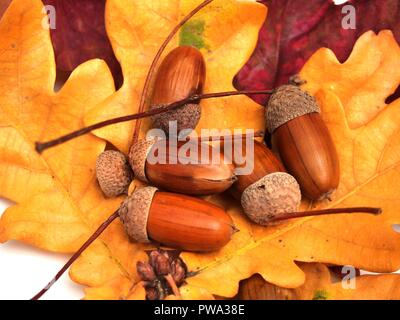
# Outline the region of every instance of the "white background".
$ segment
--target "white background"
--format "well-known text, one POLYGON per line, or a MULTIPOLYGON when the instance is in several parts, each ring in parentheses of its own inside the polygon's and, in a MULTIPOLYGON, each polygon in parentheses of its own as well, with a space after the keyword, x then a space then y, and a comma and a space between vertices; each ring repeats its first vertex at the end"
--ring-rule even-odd
MULTIPOLYGON (((11 241, 0 245, 0 300, 11 299, 29 299, 47 284, 68 259, 68 255, 50 253, 21 243, 16 241, 11 241)), ((66 273, 42 299, 80 299, 83 295, 82 287, 72 282, 66 273)), ((0 199, 0 212, 3 212, 11 203, 0 199)))

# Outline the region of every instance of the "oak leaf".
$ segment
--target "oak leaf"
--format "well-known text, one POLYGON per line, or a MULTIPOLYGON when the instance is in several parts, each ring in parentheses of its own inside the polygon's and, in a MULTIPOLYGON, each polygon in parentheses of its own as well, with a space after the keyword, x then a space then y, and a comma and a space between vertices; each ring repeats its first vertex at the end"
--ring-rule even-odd
POLYGON ((236 298, 246 300, 400 300, 400 275, 394 274, 372 275, 364 275, 353 277, 348 272, 349 269, 343 269, 344 273, 337 280, 326 265, 318 263, 300 263, 299 265, 306 275, 306 280, 302 286, 293 289, 289 289, 276 286, 265 281, 262 277, 257 274, 241 282, 238 297, 236 298))
MULTIPOLYGON (((84 114, 100 116, 98 111, 111 104, 121 108, 120 112, 131 113, 136 111, 140 90, 153 55, 167 32, 200 1, 170 2, 157 1, 149 8, 147 3, 135 4, 129 1, 109 1, 107 9, 110 33, 114 32, 117 56, 121 58, 125 79, 124 86, 114 94, 112 77, 104 62, 92 59, 76 69, 60 92, 55 93, 53 89, 56 71, 53 51, 48 30, 42 29, 43 13, 41 0, 16 0, 9 7, 0 24, 1 48, 0 69, 4 71, 0 79, 0 84, 4 95, 0 98, 1 106, 1 195, 18 203, 6 211, 0 221, 0 238, 2 242, 12 239, 20 240, 46 250, 61 252, 74 252, 102 221, 117 208, 122 199, 104 200, 95 180, 94 169, 97 155, 104 150, 105 142, 91 135, 83 137, 39 156, 34 150, 34 141, 49 139, 82 127, 84 114), (152 26, 148 22, 143 30, 136 30, 136 26, 127 25, 130 13, 147 21, 159 21, 152 26), (146 46, 142 40, 151 39, 146 46), (142 38, 136 38, 139 32, 142 38), (32 63, 39 67, 32 68, 32 63)), ((252 2, 217 2, 206 11, 199 15, 197 22, 204 26, 209 36, 204 49, 210 65, 208 86, 217 90, 233 90, 231 79, 248 58, 255 44, 258 29, 265 16, 265 8, 252 2), (232 22, 237 18, 243 21, 241 25, 217 34, 211 31, 220 25, 232 22), (227 56, 231 50, 237 50, 236 59, 220 63, 223 56, 227 56), (216 71, 217 65, 221 74, 216 71)), ((145 259, 144 246, 132 244, 128 241, 120 223, 116 222, 84 253, 71 270, 71 278, 87 285, 87 298, 128 298, 134 283, 138 280, 135 270, 136 261, 145 259)), ((242 126, 263 128, 262 108, 248 98, 242 99, 233 98, 231 107, 223 100, 217 104, 232 115, 244 106, 249 109, 248 117, 243 120, 242 126)), ((123 133, 117 140, 107 139, 123 150, 127 150, 133 125, 129 123, 127 131, 123 125, 115 128, 123 133)), ((191 32, 186 30, 181 32, 181 43, 191 41, 191 32)), ((113 110, 105 116, 115 116, 121 113, 113 110)))
MULTIPOLYGON (((306 1, 286 0, 264 0, 259 1, 267 6, 269 10, 268 16, 261 29, 256 49, 250 59, 237 75, 234 82, 238 89, 254 90, 268 88, 273 88, 286 83, 291 76, 298 73, 315 51, 324 46, 332 50, 340 62, 346 61, 349 56, 356 41, 361 35, 370 30, 377 32, 386 29, 392 30, 397 41, 400 41, 400 3, 396 0, 351 0, 336 6, 333 0, 310 0, 306 1)), ((265 105, 268 100, 268 96, 263 95, 251 96, 257 102, 265 105)), ((400 97, 400 87, 391 99, 400 97)))
MULTIPOLYGON (((89 110, 114 92, 113 79, 105 63, 99 60, 92 60, 76 68, 65 85, 57 94, 53 90, 56 72, 54 55, 48 30, 42 28, 42 3, 38 0, 14 0, 0 22, 0 86, 1 90, 0 101, 0 191, 2 197, 10 199, 17 204, 7 209, 0 219, 0 242, 15 239, 49 251, 70 253, 75 252, 105 218, 118 207, 121 199, 108 200, 104 198, 96 182, 94 171, 97 155, 104 150, 106 142, 92 135, 82 137, 41 155, 35 153, 34 142, 51 138, 82 127, 84 114, 89 110)), ((117 224, 108 231, 122 235, 107 237, 107 233, 85 253, 93 258, 92 262, 104 266, 90 279, 105 284, 103 280, 122 275, 130 280, 130 274, 124 271, 122 253, 131 261, 130 250, 124 250, 129 243, 123 235, 122 228, 117 224), (121 246, 120 241, 127 244, 121 246)), ((128 270, 135 270, 133 261, 128 270)))
MULTIPOLYGON (((398 223, 400 219, 397 208, 399 204, 399 191, 396 187, 400 165, 398 136, 399 132, 399 100, 381 107, 379 114, 365 122, 361 127, 351 128, 340 95, 334 90, 339 86, 321 87, 314 91, 321 105, 324 118, 331 131, 339 152, 341 167, 341 184, 332 203, 321 203, 319 207, 337 207, 363 205, 382 206, 385 213, 379 217, 363 216, 335 216, 303 219, 267 229, 250 223, 244 217, 237 204, 231 199, 216 197, 209 198, 225 207, 234 219, 237 226, 241 231, 235 235, 231 243, 220 251, 212 254, 183 253, 183 257, 190 270, 200 272, 186 281, 195 288, 205 288, 212 294, 229 297, 236 295, 239 280, 258 272, 267 280, 284 287, 293 288, 300 286, 305 280, 304 273, 293 261, 320 262, 339 264, 350 264, 356 267, 379 272, 390 272, 398 269, 400 262, 398 251, 400 247, 400 238, 392 228, 392 224, 398 223)), ((376 36, 368 32, 359 39, 359 43, 368 43, 364 46, 356 45, 350 59, 356 61, 358 68, 362 69, 369 65, 369 60, 354 57, 361 57, 360 50, 367 56, 376 56, 368 53, 383 49, 377 44, 381 42, 390 43, 390 50, 395 56, 398 48, 390 32, 385 31, 376 36)), ((308 82, 308 87, 317 86, 312 77, 307 78, 307 74, 319 67, 312 65, 317 63, 329 65, 329 61, 337 61, 332 54, 321 61, 320 57, 321 53, 317 52, 304 69, 302 75, 308 82)), ((397 73, 389 73, 384 83, 391 87, 398 82, 397 73)), ((322 72, 335 75, 342 66, 336 62, 322 72)), ((350 72, 341 72, 343 79, 337 78, 337 83, 346 82, 351 83, 350 72)), ((380 54, 381 63, 374 63, 378 69, 384 66, 385 56, 380 54)), ((379 103, 381 95, 377 94, 369 104, 379 103)), ((347 99, 351 99, 358 92, 349 90, 347 99)), ((363 110, 356 109, 352 115, 362 114, 363 110)), ((389 56, 390 61, 395 62, 395 57, 389 56)), ((378 75, 380 71, 370 75, 378 75)))
MULTIPOLYGON (((166 1, 138 2, 109 0, 106 7, 106 26, 115 54, 121 65, 124 77, 124 84, 117 92, 87 114, 86 119, 87 126, 113 117, 126 115, 137 112, 141 93, 149 67, 158 49, 171 30, 188 12, 202 2, 197 0, 183 1, 166 1)), ((171 42, 165 52, 167 53, 173 48, 180 44, 197 46, 202 52, 206 61, 207 73, 204 92, 233 91, 232 79, 249 58, 256 43, 258 31, 266 15, 266 7, 253 1, 216 0, 194 16, 171 42)), ((246 97, 231 97, 202 101, 202 116, 198 127, 216 129, 242 129, 251 128, 264 131, 263 108, 246 97)), ((134 123, 123 123, 95 131, 97 136, 107 140, 123 151, 127 151, 131 143, 134 123)), ((149 120, 143 124, 142 133, 149 127, 149 120)))
MULTIPOLYGON (((400 163, 399 143, 400 99, 380 108, 380 112, 357 128, 351 128, 340 95, 339 86, 321 87, 315 94, 321 106, 323 117, 329 128, 338 151, 341 169, 341 182, 332 202, 320 203, 317 207, 378 206, 383 208, 384 213, 381 217, 340 215, 303 219, 267 229, 249 224, 244 218, 237 206, 230 202, 225 204, 241 232, 236 235, 230 245, 214 255, 201 256, 190 253, 184 253, 184 258, 190 269, 202 271, 197 276, 187 280, 190 284, 209 288, 213 293, 223 296, 234 296, 238 281, 257 272, 266 280, 283 287, 294 288, 304 283, 304 273, 295 265, 294 261, 331 263, 338 265, 350 264, 358 268, 379 272, 391 272, 398 269, 400 261, 397 253, 400 247, 400 236, 392 228, 393 224, 399 223, 400 217, 398 209, 400 198, 400 190, 397 185, 400 163), (222 278, 226 281, 216 281, 222 278)), ((374 37, 372 33, 366 33, 358 40, 349 59, 356 61, 358 68, 362 69, 371 65, 369 61, 361 58, 360 49, 367 58, 371 52, 382 50, 378 43, 389 41, 395 54, 399 49, 390 32, 384 31, 374 37)), ((328 49, 321 49, 310 60, 301 73, 302 77, 308 81, 307 87, 319 87, 312 77, 307 77, 312 69, 315 73, 321 63, 326 66, 321 73, 343 76, 337 82, 351 82, 351 73, 337 71, 342 67, 331 52, 322 59, 320 54, 328 49)), ((385 84, 398 83, 398 73, 388 73, 385 84)), ((381 105, 379 86, 378 93, 371 98, 370 105, 381 105)), ((353 91, 349 90, 346 99, 353 99, 357 103, 357 88, 353 91)), ((357 109, 350 116, 360 117, 364 110, 357 109)), ((380 63, 375 65, 377 69, 383 66, 384 57, 382 53, 380 63)), ((379 75, 379 71, 371 74, 379 75)))

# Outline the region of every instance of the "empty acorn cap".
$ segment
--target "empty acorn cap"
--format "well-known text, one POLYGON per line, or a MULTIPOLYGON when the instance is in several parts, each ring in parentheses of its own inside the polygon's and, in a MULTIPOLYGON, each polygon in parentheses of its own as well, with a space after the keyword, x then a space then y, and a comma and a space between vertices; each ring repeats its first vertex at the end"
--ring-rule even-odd
POLYGON ((265 176, 253 184, 246 188, 241 197, 241 203, 244 211, 251 220, 261 225, 266 225, 275 217, 282 213, 288 213, 297 211, 301 201, 301 195, 300 188, 295 178, 286 173, 280 172, 276 172, 265 176))
POLYGON ((131 195, 127 197, 121 205, 119 211, 120 218, 129 237, 138 242, 143 243, 148 243, 151 241, 148 239, 147 228, 148 216, 154 195, 158 189, 153 187, 144 187, 137 190, 131 195))
POLYGON ((283 85, 276 90, 271 96, 269 100, 266 112, 266 124, 270 133, 272 133, 278 128, 285 123, 303 115, 316 112, 320 114, 320 109, 315 98, 299 87, 294 85, 283 85))
POLYGON ((147 157, 152 147, 156 141, 155 139, 144 139, 138 141, 131 146, 129 153, 129 162, 134 173, 135 177, 144 182, 148 182, 145 170, 147 157))
POLYGON ((110 197, 115 197, 122 194, 127 193, 129 185, 132 180, 132 172, 128 162, 128 160, 124 154, 118 151, 108 150, 101 153, 98 157, 96 161, 96 174, 100 187, 105 195, 105 196, 110 197))

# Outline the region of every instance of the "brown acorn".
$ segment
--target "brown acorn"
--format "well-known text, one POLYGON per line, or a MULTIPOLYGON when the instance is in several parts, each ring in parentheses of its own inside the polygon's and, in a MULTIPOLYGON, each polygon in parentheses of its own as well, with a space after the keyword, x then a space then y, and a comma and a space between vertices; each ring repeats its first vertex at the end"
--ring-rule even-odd
POLYGON ((265 281, 260 274, 255 274, 248 279, 242 280, 239 284, 239 289, 238 294, 236 298, 239 300, 295 300, 299 298, 296 293, 296 289, 290 289, 279 287, 265 281))
POLYGON ((153 187, 145 187, 139 189, 126 199, 120 207, 119 214, 127 233, 133 240, 143 243, 148 243, 154 241, 164 245, 179 249, 191 251, 212 251, 220 249, 229 242, 233 233, 237 231, 230 216, 221 208, 204 200, 179 194, 161 192, 153 187))
MULTIPOLYGON (((230 190, 233 196, 240 201, 244 211, 249 218, 258 224, 267 225, 282 214, 294 212, 299 208, 301 200, 301 195, 299 186, 295 178, 285 172, 285 168, 272 152, 262 143, 254 141, 254 155, 245 155, 246 163, 240 166, 246 166, 248 161, 252 161, 254 167, 251 173, 247 175, 237 175, 237 180, 230 190)), ((244 145, 241 153, 245 153, 246 149, 244 145)))
POLYGON ((226 163, 222 154, 216 148, 204 143, 198 143, 191 141, 177 144, 176 152, 171 151, 168 140, 141 140, 133 144, 130 150, 129 157, 129 161, 134 172, 135 177, 145 182, 149 182, 155 186, 170 191, 187 194, 198 195, 203 195, 220 193, 226 190, 236 181, 236 177, 234 173, 234 165, 226 163), (165 160, 153 163, 149 157, 154 154, 159 159, 165 160), (202 160, 202 148, 208 149, 208 157, 202 160), (219 155, 219 161, 214 162, 211 157, 216 153, 219 155), (191 150, 183 154, 182 150, 191 150), (184 159, 185 163, 181 163, 184 159))
POLYGON ((295 85, 284 85, 277 89, 275 93, 270 97, 266 114, 266 120, 268 129, 272 136, 273 146, 277 149, 282 160, 286 168, 296 179, 300 185, 304 195, 310 199, 315 200, 329 199, 338 186, 340 173, 338 156, 335 147, 328 129, 320 115, 320 109, 315 98, 295 85))
MULTIPOLYGON (((188 46, 179 46, 168 54, 162 62, 158 70, 155 80, 151 102, 151 108, 156 108, 177 101, 184 99, 194 94, 202 94, 206 73, 205 61, 201 53, 198 49, 188 46)), ((160 114, 152 116, 153 127, 162 129, 164 132, 169 133, 169 121, 177 121, 177 133, 184 129, 194 129, 199 121, 201 114, 201 108, 199 103, 191 103, 179 108, 160 114)))

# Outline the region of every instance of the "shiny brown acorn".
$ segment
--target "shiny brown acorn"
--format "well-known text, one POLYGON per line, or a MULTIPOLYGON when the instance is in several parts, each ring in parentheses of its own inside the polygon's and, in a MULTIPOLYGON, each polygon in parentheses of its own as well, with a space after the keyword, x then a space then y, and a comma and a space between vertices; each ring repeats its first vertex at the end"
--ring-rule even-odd
POLYGON ((148 182, 155 186, 166 190, 185 194, 200 195, 204 195, 220 193, 226 190, 236 181, 236 177, 234 173, 234 165, 226 163, 222 154, 216 148, 204 143, 198 143, 194 141, 190 141, 183 143, 178 143, 172 152, 170 149, 169 140, 140 140, 132 145, 129 155, 129 161, 136 177, 144 182, 148 182), (202 158, 202 149, 208 149, 208 158, 202 158), (218 154, 220 161, 213 161, 213 154, 218 154), (153 155, 155 161, 151 161, 153 155))
MULTIPOLYGON (((206 70, 204 58, 199 50, 193 47, 187 46, 179 46, 170 52, 161 63, 156 76, 151 101, 151 108, 155 108, 184 99, 194 94, 198 94, 202 93, 206 75, 206 70)), ((165 133, 169 133, 169 121, 177 121, 177 133, 184 129, 194 129, 199 121, 201 114, 201 108, 199 103, 191 103, 184 106, 152 117, 153 127, 162 129, 165 133)))
POLYGON ((299 186, 295 178, 285 172, 285 168, 272 152, 262 143, 254 141, 254 154, 250 155, 246 154, 246 146, 242 143, 242 153, 246 159, 245 163, 237 167, 249 166, 249 161, 252 161, 253 169, 250 174, 244 175, 237 175, 237 180, 230 190, 233 196, 240 201, 244 211, 251 220, 262 225, 267 225, 275 219, 284 214, 297 211, 300 205, 301 199, 301 195, 299 186))
POLYGON ((232 234, 237 231, 230 216, 221 208, 204 200, 184 195, 164 192, 160 192, 157 188, 151 187, 144 187, 137 190, 124 201, 119 210, 119 214, 127 233, 131 239, 141 243, 147 243, 154 241, 164 245, 179 249, 191 251, 214 251, 220 249, 230 241, 232 234))
POLYGON ((300 185, 304 195, 310 199, 315 200, 329 199, 332 193, 337 189, 339 182, 339 162, 336 150, 330 134, 320 114, 320 109, 315 98, 295 85, 285 85, 278 88, 274 94, 270 97, 266 113, 266 120, 267 126, 272 136, 273 146, 278 150, 280 157, 289 173, 293 175, 300 185))
POLYGON ((236 297, 237 300, 296 300, 300 298, 297 293, 296 289, 289 289, 277 286, 267 282, 259 274, 255 274, 248 279, 242 280, 239 284, 239 289, 238 294, 236 297))

